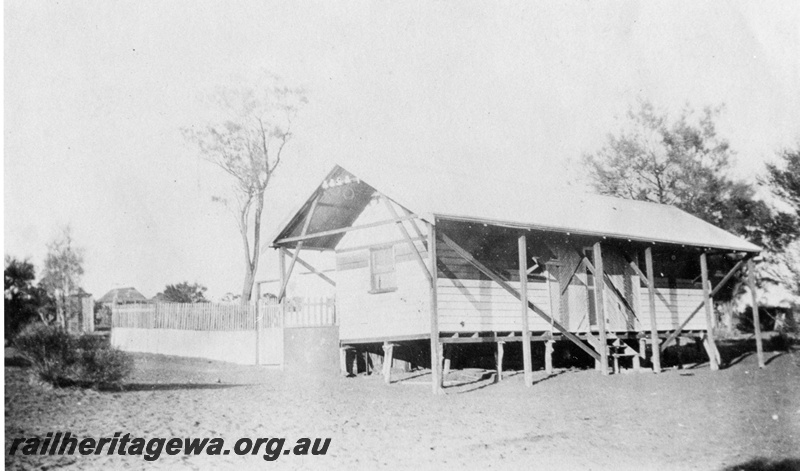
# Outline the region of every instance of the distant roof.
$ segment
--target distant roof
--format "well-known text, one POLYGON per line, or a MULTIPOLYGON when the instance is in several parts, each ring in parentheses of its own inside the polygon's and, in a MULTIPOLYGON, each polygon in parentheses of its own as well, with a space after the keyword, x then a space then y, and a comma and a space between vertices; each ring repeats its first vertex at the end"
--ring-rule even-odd
POLYGON ((115 302, 119 304, 141 302, 146 302, 147 298, 144 296, 133 287, 127 287, 121 288, 112 289, 95 302, 100 303, 111 303, 115 302))
MULTIPOLYGON (((342 200, 343 191, 324 191, 307 232, 312 233, 351 225, 368 203, 374 191, 378 191, 431 223, 437 218, 586 235, 758 253, 761 248, 739 237, 672 206, 578 192, 572 189, 548 187, 546 182, 532 181, 527 183, 496 181, 485 175, 469 175, 435 172, 405 167, 375 168, 348 165, 348 170, 336 165, 323 181, 357 179, 357 183, 347 185, 352 191, 347 193, 347 202, 342 200)), ((273 240, 273 244, 281 239, 299 235, 305 215, 311 204, 311 197, 292 217, 273 240)), ((343 234, 339 234, 307 241, 305 246, 315 248, 333 248, 343 234)))

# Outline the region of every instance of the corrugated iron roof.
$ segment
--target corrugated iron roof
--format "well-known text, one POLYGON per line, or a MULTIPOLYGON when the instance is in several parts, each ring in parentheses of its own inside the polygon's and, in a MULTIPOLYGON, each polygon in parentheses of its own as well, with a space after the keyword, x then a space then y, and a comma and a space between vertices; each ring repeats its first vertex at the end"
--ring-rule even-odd
MULTIPOLYGON (((345 169, 360 180, 430 222, 435 218, 462 220, 513 227, 527 228, 649 242, 655 242, 749 252, 757 252, 761 250, 758 246, 672 206, 578 192, 570 188, 554 188, 546 183, 533 181, 525 183, 494 180, 484 175, 444 174, 415 168, 360 165, 356 168, 351 164, 345 169)), ((298 213, 279 233, 274 241, 297 234, 297 222, 304 218, 298 213)), ((312 219, 312 228, 322 230, 312 219)), ((338 165, 329 175, 337 174, 338 165)), ((310 206, 306 203, 300 213, 310 206)))
POLYGON ((120 288, 112 289, 95 302, 100 303, 110 303, 114 302, 122 304, 127 303, 142 302, 146 302, 147 298, 139 292, 134 287, 126 287, 120 288))

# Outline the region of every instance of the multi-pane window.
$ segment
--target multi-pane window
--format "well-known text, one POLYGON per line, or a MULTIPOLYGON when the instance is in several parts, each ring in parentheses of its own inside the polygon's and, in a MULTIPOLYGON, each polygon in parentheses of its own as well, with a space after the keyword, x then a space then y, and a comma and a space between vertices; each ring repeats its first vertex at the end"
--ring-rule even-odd
POLYGON ((376 248, 370 250, 371 287, 371 292, 377 292, 390 291, 397 288, 396 281, 394 252, 393 247, 376 248))

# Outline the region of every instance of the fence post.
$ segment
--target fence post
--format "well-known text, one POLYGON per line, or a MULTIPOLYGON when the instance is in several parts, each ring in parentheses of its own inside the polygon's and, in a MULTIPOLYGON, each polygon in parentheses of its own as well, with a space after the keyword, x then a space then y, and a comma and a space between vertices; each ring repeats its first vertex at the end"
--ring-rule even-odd
POLYGON ((255 364, 258 365, 260 364, 260 330, 259 307, 261 295, 260 293, 261 289, 261 284, 258 282, 256 282, 256 296, 254 312, 255 318, 254 320, 256 335, 255 355, 256 354, 255 364))

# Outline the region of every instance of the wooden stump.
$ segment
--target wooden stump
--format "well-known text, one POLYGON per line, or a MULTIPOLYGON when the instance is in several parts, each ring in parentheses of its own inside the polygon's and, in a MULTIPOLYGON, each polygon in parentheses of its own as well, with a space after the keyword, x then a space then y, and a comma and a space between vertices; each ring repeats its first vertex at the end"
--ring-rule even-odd
POLYGON ((348 369, 348 363, 347 361, 348 351, 351 350, 349 347, 340 347, 340 372, 345 376, 349 376, 350 373, 348 369))
POLYGON ((394 345, 388 342, 384 342, 383 347, 384 354, 383 361, 383 365, 382 372, 384 377, 384 381, 387 385, 391 383, 391 373, 393 358, 393 353, 394 345))
POLYGON ((554 341, 549 340, 545 342, 545 370, 547 374, 553 374, 553 361, 554 341))
POLYGON ((497 342, 496 363, 496 382, 502 381, 502 376, 503 372, 502 368, 504 352, 504 342, 497 342))

